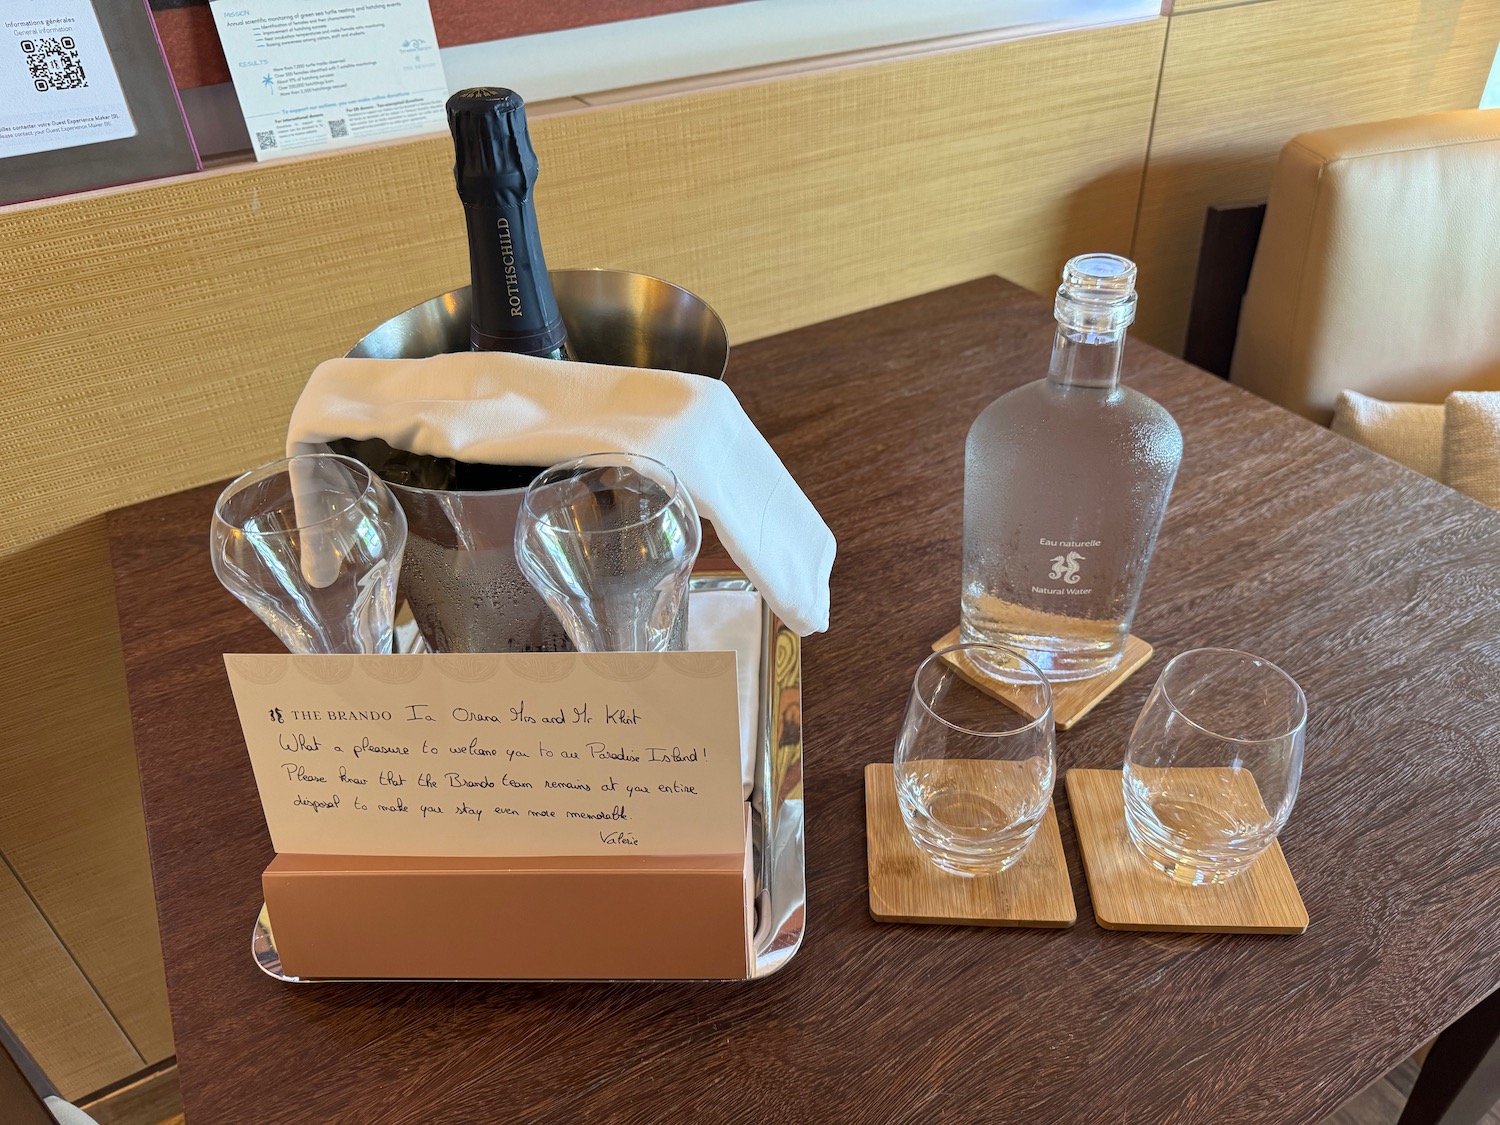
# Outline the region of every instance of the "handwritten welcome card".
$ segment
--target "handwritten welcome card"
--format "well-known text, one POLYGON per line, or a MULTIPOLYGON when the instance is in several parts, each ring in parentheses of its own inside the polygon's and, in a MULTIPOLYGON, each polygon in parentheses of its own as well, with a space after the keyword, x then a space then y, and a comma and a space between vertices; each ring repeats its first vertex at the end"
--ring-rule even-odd
POLYGON ((395 656, 225 655, 226 665, 273 843, 279 853, 469 857, 736 854, 744 848, 736 663, 732 652, 659 653, 440 654, 395 656))

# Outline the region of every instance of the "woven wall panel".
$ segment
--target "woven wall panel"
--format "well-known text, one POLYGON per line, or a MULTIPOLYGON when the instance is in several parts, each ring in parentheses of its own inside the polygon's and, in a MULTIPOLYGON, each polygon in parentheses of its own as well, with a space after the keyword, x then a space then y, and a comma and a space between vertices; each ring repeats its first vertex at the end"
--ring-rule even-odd
POLYGON ((721 310, 737 340, 755 337, 993 272, 1040 290, 1052 289, 1066 257, 1087 248, 1127 249, 1165 24, 1159 21, 816 75, 550 120, 542 132, 551 171, 543 182, 545 234, 565 259, 653 272, 693 288, 721 310), (1109 82, 1085 81, 1090 73, 1109 73, 1109 82))
MULTIPOLYGON (((0 676, 5 704, 0 710, 0 850, 114 1016, 102 1019, 92 990, 55 986, 54 973, 38 973, 26 958, 9 954, 0 965, 0 1014, 26 1042, 50 1043, 59 1029, 68 1029, 66 1049, 48 1047, 57 1069, 47 1072, 71 1096, 91 1092, 128 1074, 145 1062, 155 1062, 173 1053, 117 623, 102 516, 14 553, 0 562, 0 619, 11 642, 0 649, 0 676), (113 1073, 101 1073, 97 1066, 123 1059, 134 1064, 113 1073)), ((0 904, 0 931, 10 940, 10 917, 0 904)))
POLYGON ((1247 3, 1265 3, 1276 2, 1276 0, 1164 0, 1163 14, 1178 15, 1210 9, 1241 5, 1247 3))
POLYGON ((8 970, 0 973, 0 1011, 38 1064, 66 1098, 73 1099, 94 1091, 141 1067, 143 1062, 52 929, 10 870, 0 864, 0 927, 8 970))
POLYGON ((1500 36, 1500 3, 1485 0, 1264 0, 1259 3, 1176 15, 1172 18, 1134 254, 1139 266, 1141 296, 1136 331, 1146 341, 1179 355, 1183 344, 1206 207, 1264 200, 1279 148, 1296 133, 1318 128, 1477 106, 1500 36))
MULTIPOLYGON (((752 338, 994 271, 1045 290, 1065 257, 1083 248, 1126 248, 1147 133, 1163 26, 1153 22, 540 120, 533 130, 544 168, 538 204, 552 265, 600 265, 655 273, 693 288, 718 307, 736 339, 752 338), (1107 68, 1109 84, 1079 81, 1080 74, 1107 68)), ((107 509, 235 472, 273 453, 300 383, 317 360, 339 353, 381 318, 467 278, 461 214, 452 191, 448 140, 435 139, 237 170, 0 213, 0 286, 25 296, 0 308, 0 423, 28 477, 0 487, 9 517, 0 528, 0 554, 107 509)))
POLYGON ((0 554, 111 507, 239 470, 273 453, 301 380, 317 361, 344 349, 369 325, 410 303, 409 298, 459 282, 466 271, 458 207, 442 180, 443 141, 432 141, 329 159, 273 165, 0 213, 0 240, 11 250, 0 264, 0 284, 25 295, 0 311, 0 329, 9 345, 0 361, 0 420, 29 479, 12 479, 5 501, 11 517, 0 531, 0 554))

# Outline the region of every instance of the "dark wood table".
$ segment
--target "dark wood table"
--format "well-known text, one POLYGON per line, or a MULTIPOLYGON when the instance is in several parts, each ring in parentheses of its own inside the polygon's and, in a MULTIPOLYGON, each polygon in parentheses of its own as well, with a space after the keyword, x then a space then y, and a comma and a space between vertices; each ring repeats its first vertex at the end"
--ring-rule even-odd
POLYGON ((1500 975, 1500 515, 1142 344, 1128 348, 1126 382, 1166 404, 1183 428, 1187 450, 1136 625, 1158 656, 1059 744, 1061 768, 1118 766, 1129 727, 1167 656, 1196 645, 1234 645, 1274 659, 1305 687, 1311 714, 1303 792, 1282 841, 1313 921, 1302 937, 1148 935, 1103 931, 1093 921, 1063 786, 1056 793, 1080 920, 1068 931, 879 925, 867 915, 862 778, 865 763, 890 758, 913 668, 958 615, 963 440, 970 421, 1000 392, 1044 374, 1053 325, 1044 301, 998 279, 986 279, 735 348, 731 384, 839 537, 831 630, 804 646, 809 933, 801 953, 776 977, 750 984, 418 984, 286 986, 262 976, 248 950, 270 848, 219 654, 276 649, 272 636, 215 583, 205 548, 213 487, 142 504, 111 517, 111 545, 182 1084, 189 1123, 635 1121, 1315 1122, 1492 992, 1500 975))

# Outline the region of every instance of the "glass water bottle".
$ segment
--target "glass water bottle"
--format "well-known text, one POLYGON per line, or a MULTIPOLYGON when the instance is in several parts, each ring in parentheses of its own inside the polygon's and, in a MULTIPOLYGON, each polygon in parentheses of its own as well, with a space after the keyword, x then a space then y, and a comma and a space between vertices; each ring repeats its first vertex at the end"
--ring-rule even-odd
POLYGON ((1018 648, 1053 681, 1080 680, 1107 672, 1120 662, 1182 453, 1181 431, 1164 407, 1119 382, 1125 330, 1135 317, 1135 264, 1111 254, 1087 254, 1068 261, 1055 303, 1056 330, 1048 376, 1003 395, 982 412, 968 432, 965 467, 962 640, 1018 648))

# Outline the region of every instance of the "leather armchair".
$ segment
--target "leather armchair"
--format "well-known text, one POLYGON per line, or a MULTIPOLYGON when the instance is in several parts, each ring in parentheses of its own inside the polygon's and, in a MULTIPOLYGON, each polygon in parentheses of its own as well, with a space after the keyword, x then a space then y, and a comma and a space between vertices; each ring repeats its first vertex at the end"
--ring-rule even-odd
POLYGON ((1243 305, 1230 377, 1233 382, 1315 421, 1329 422, 1339 391, 1349 389, 1390 401, 1440 403, 1453 390, 1500 390, 1500 109, 1435 114, 1316 131, 1296 136, 1283 148, 1274 175, 1266 217, 1243 305))

